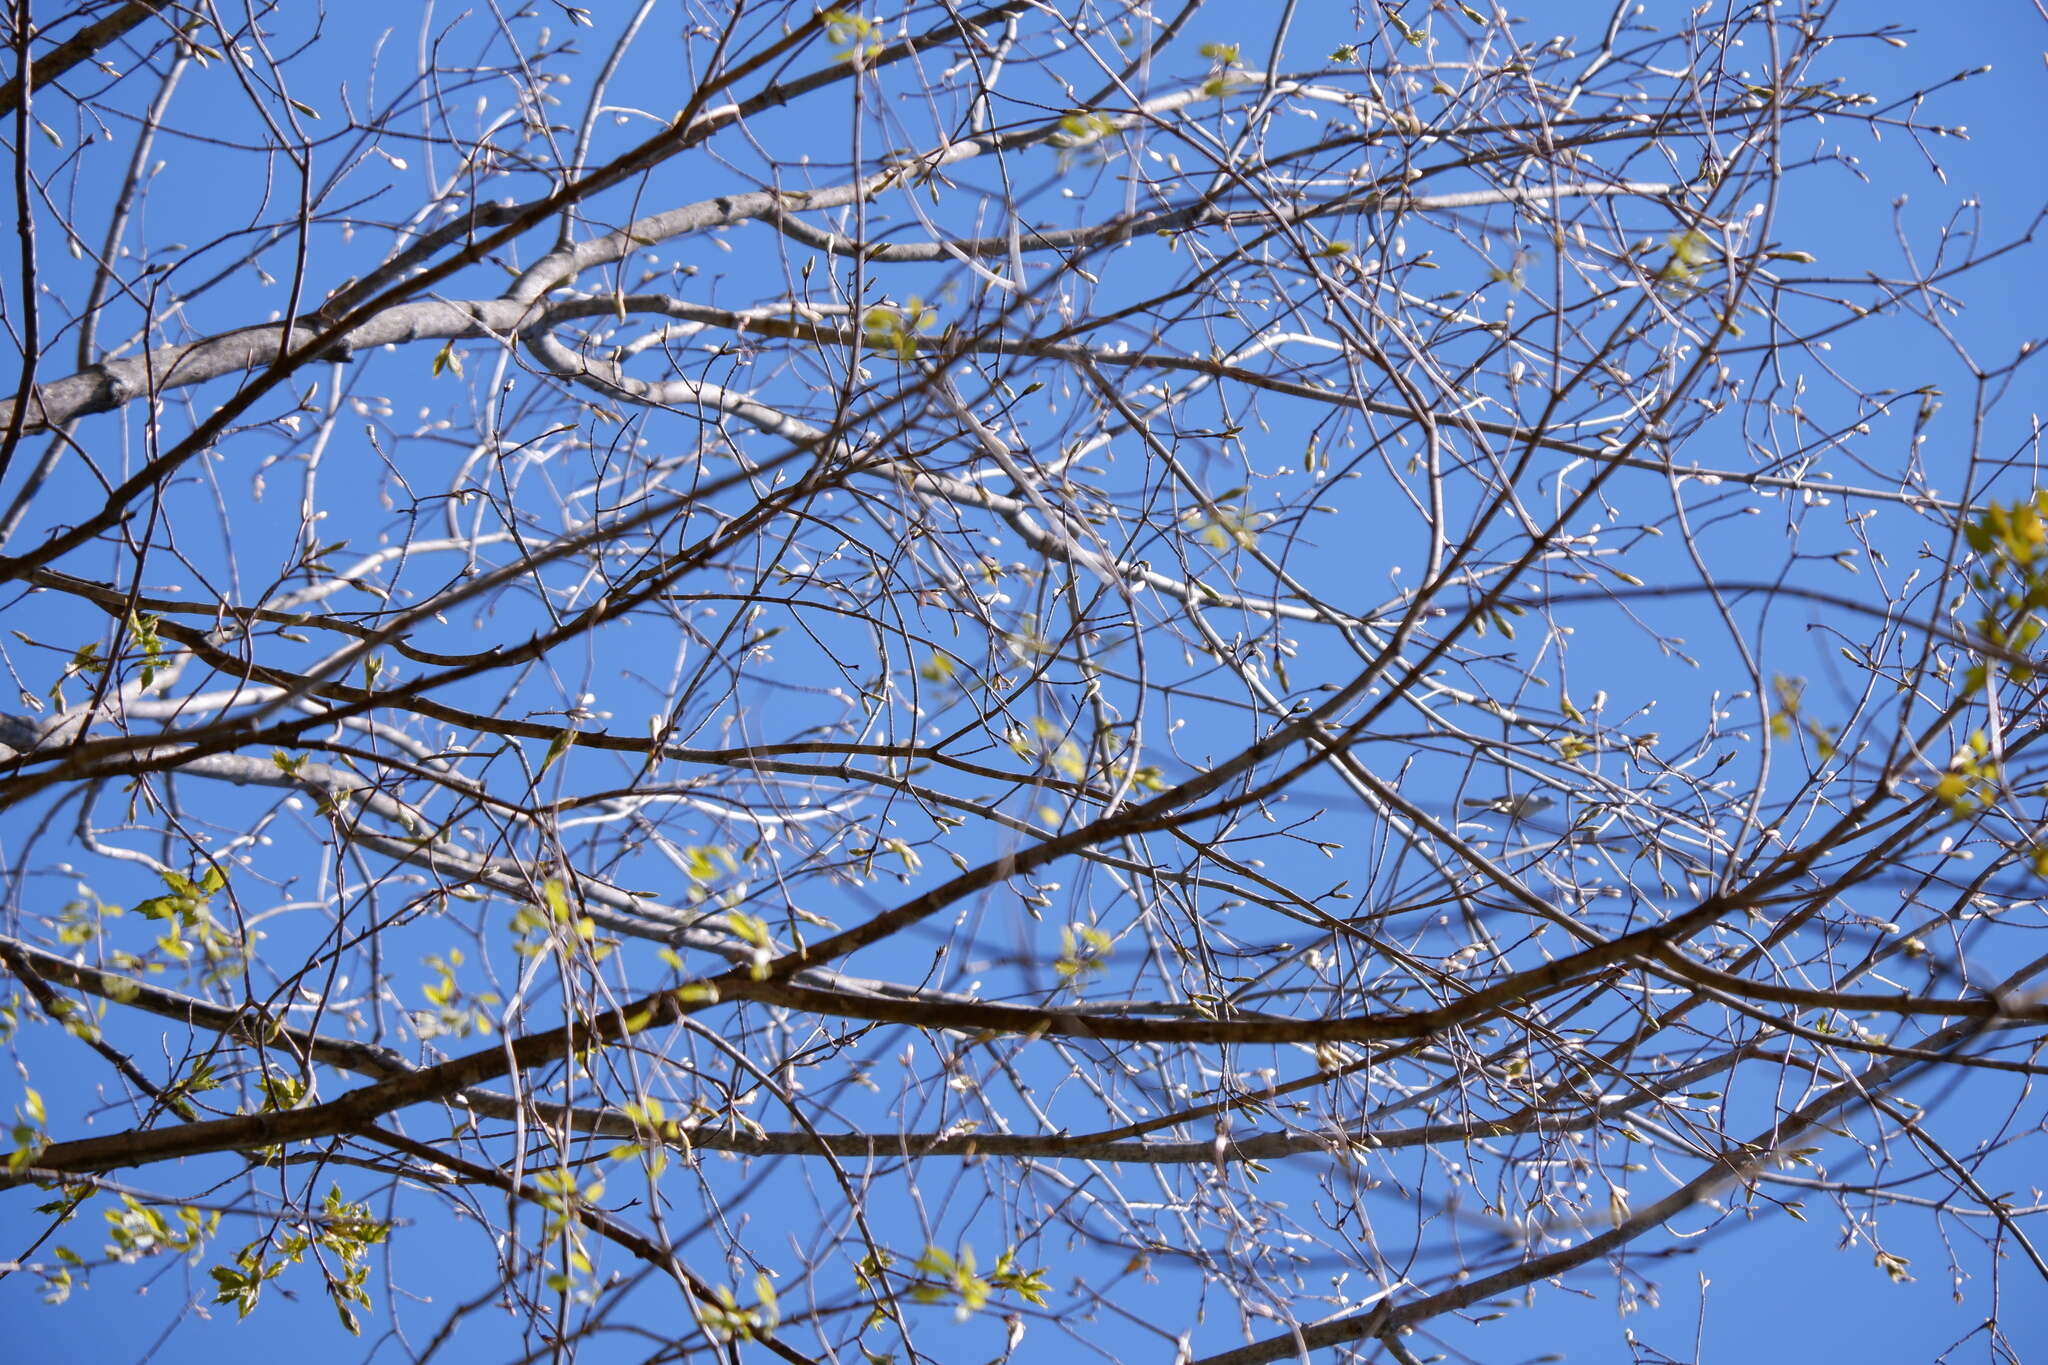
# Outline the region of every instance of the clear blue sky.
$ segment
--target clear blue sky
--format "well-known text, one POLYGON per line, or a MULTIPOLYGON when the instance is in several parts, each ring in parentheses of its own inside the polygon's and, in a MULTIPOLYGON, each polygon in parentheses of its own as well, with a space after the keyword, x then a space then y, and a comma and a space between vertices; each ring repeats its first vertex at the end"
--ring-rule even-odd
MULTIPOLYGON (((1840 1220, 1817 1199, 1811 1223, 1764 1212, 1752 1223, 1723 1224, 1696 1242, 1648 1237, 1638 1243, 1640 1275, 1657 1285, 1655 1302, 1623 1316, 1607 1271, 1591 1268, 1492 1322, 1435 1324, 1454 1358, 1506 1365, 1533 1360, 1767 1362, 1837 1358, 1877 1363, 1932 1361, 1988 1309, 1983 1280, 1962 1286, 1968 1307, 1954 1307, 1940 1228, 1930 1220, 1887 1214, 1885 1247, 1912 1260, 1918 1279, 1894 1284, 1861 1244, 1843 1249, 1840 1220)), ((1842 129, 1869 183, 1842 172, 1801 177, 1779 211, 1779 239, 1820 259, 1864 265, 1897 259, 1896 229, 1916 244, 1967 200, 1981 201, 1986 241, 2012 234, 2048 204, 2048 158, 2040 154, 2040 126, 2048 108, 2048 24, 2023 0, 1972 0, 1939 8, 1857 0, 1856 23, 1905 25, 1909 46, 1848 45, 1842 70, 1852 84, 1896 95, 1990 61, 1994 70, 1943 96, 1931 120, 1969 124, 1970 140, 1938 147, 1945 183, 1907 136, 1874 146, 1861 130, 1842 129)), ((105 1272, 64 1307, 42 1308, 27 1275, 0 1281, 0 1321, 8 1329, 6 1359, 195 1362, 290 1357, 308 1364, 408 1358, 375 1319, 360 1342, 341 1334, 316 1280, 287 1278, 246 1323, 222 1307, 208 1320, 187 1305, 211 1297, 203 1272, 164 1260, 132 1273, 105 1272)), ((2024 252, 1971 278, 1957 331, 1995 355, 2047 331, 2038 252, 2024 252)), ((393 1278, 444 1305, 479 1293, 491 1253, 479 1229, 434 1223, 401 1240, 393 1278)), ((173 237, 185 223, 202 239, 225 191, 207 178, 203 143, 178 143, 150 201, 153 239, 173 237)), ((1193 1306, 1129 1277, 1124 1321, 1106 1315, 1085 1332, 1108 1353, 1164 1362, 1173 1356, 1152 1328, 1183 1331, 1193 1306)), ((38 1030, 18 1043, 65 1135, 76 1132, 93 1097, 64 1085, 75 1059, 68 1041, 38 1030)), ((1891 370, 1909 387, 1933 370, 1955 374, 1954 360, 1923 352, 1887 353, 1884 330, 1847 334, 1835 358, 1877 388, 1891 370)), ((2012 1264, 2001 1324, 2022 1359, 2048 1361, 2048 1288, 2012 1264)), ((392 21, 408 44, 417 6, 365 4, 335 10, 325 40, 339 52, 366 53, 378 25, 392 21)), ((1912 1092, 1958 1135, 1995 1131, 2000 1088, 1912 1092)), ((193 76, 183 115, 192 129, 245 116, 228 72, 219 64, 193 76)), ((970 1166, 925 1165, 920 1196, 967 1219, 982 1175, 970 1166)), ((268 317, 280 294, 254 285, 217 293, 201 328, 268 317)), ((517 1355, 503 1317, 484 1311, 471 1319, 455 1359, 497 1360, 517 1355)), ((756 1204, 755 1245, 783 1247, 816 1234, 804 1198, 780 1227, 772 1204, 756 1204)), ((41 1229, 29 1192, 0 1193, 0 1257, 41 1229)), ((1000 1348, 1000 1323, 964 1326, 946 1365, 980 1365, 1000 1348)), ((441 401, 420 364, 379 378, 399 408, 441 401)), ((614 99, 661 110, 675 103, 655 69, 632 69, 614 99)), ((1605 22, 1605 6, 1537 5, 1538 23, 1581 32, 1605 22)), ((641 1337, 599 1338, 582 1350, 585 1362, 639 1361, 656 1347, 641 1337)), ((1304 16, 1295 45, 1304 54, 1342 40, 1328 13, 1304 16)), ((748 295, 744 272, 761 264, 741 251, 723 280, 707 266, 704 288, 748 295)), ((905 1200, 879 1205, 904 1242, 916 1241, 923 1211, 905 1200)), ((1049 1328, 1027 1338, 1018 1359, 1036 1361, 1073 1348, 1049 1328)), ((1280 1168, 1268 1180, 1298 1189, 1302 1203, 1324 1197, 1310 1172, 1280 1168)), ((785 1161, 767 1180, 828 1182, 829 1173, 785 1161)), ((1946 1359, 1998 1361, 1979 1340, 1946 1359)), ((1676 688, 1708 684, 1642 679, 1646 698, 1676 688)), ((2006 1188, 2024 1190, 2040 1173, 2006 1168, 2006 1188)), ((237 532, 288 537, 288 527, 247 522, 237 532)), ((381 1308, 391 1296, 380 1271, 370 1286, 381 1308)), ((998 1246, 1002 1229, 988 1228, 979 1245, 998 1246)), ((2016 424, 2004 436, 2017 445, 2027 434, 2016 424)), ((1188 41, 1237 37, 1203 30, 1188 41)), ((356 79, 337 61, 334 81, 356 79)), ((1482 1225, 1473 1241, 1490 1251, 1482 1225)))

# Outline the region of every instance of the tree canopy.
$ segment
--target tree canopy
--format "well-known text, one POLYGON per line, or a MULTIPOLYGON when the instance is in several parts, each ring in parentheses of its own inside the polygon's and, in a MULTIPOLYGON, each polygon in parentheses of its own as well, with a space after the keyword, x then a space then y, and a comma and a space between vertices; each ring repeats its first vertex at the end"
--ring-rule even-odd
MULTIPOLYGON (((2005 1361, 2048 1272, 2040 1251, 2048 842, 2039 647, 2048 589, 2033 342, 2007 310, 2039 277, 2040 177, 1948 184, 1990 67, 1929 70, 1907 33, 1823 0, 1720 5, 1204 4, 1200 0, 802 5, 751 0, 478 6, 15 2, 0 119, 15 156, 0 306, 19 371, 0 397, 0 881, 0 1020, 15 1067, 0 1276, 40 1320, 152 1284, 155 1333, 297 1321, 294 1295, 384 1360, 1043 1360, 1053 1351, 1202 1365, 1541 1357, 1575 1295, 1647 1311, 1667 1278, 1705 1281, 1804 1219, 1876 1294, 1926 1278, 1949 1288, 1941 1340, 2005 1361), (1886 210, 1911 182, 1952 211, 1886 210)), ((1631 1360, 1695 1359, 1692 1313, 1623 1320, 1631 1360)))

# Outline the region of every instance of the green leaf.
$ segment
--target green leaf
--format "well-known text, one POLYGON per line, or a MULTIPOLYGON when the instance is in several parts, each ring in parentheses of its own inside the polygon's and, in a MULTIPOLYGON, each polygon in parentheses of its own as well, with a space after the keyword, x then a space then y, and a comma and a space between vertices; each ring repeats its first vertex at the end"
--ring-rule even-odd
POLYGON ((544 775, 553 764, 575 744, 575 730, 565 730, 557 734, 551 741, 537 776, 544 775))

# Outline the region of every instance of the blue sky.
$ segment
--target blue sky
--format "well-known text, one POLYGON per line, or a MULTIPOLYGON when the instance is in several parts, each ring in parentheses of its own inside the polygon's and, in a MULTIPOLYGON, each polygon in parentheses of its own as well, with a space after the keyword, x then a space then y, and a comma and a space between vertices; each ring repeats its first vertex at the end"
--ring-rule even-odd
MULTIPOLYGON (((1939 1221, 1891 1212, 1885 1218, 1884 1247, 1911 1260, 1916 1279, 1896 1283, 1875 1266, 1869 1245, 1844 1246, 1840 1218, 1816 1199, 1813 1220, 1803 1223, 1763 1205, 1695 1239, 1652 1237, 1637 1243, 1636 1271, 1656 1285, 1655 1299, 1620 1312, 1614 1281, 1604 1269, 1589 1268, 1487 1322, 1442 1319, 1414 1343, 1419 1355, 1447 1349, 1453 1359, 1513 1362, 1558 1358, 1588 1362, 1791 1360, 1825 1354, 1880 1362, 1933 1360, 1991 1312, 1982 1256, 1965 1258, 1976 1278, 1962 1285, 1963 1305, 1955 1305, 1939 1221)), ((1981 240, 2000 241, 2024 229, 2048 202, 2048 161, 2038 155, 2038 125, 2048 102, 2041 52, 2048 43, 2048 27, 2029 5, 2002 1, 1939 10, 1877 3, 1855 5, 1853 19, 1872 28, 1897 22, 1907 45, 1843 44, 1840 72, 1851 83, 1890 97, 1939 84, 1988 62, 1993 68, 1930 102, 1927 119, 1969 125, 1969 140, 1943 139, 1935 150, 1947 179, 1939 176, 1912 137, 1895 134, 1874 145, 1865 130, 1844 123, 1841 148, 1858 157, 1864 181, 1837 167, 1799 176, 1777 209, 1775 237, 1788 248, 1812 252, 1820 274, 1839 264, 1846 275, 1896 266, 1903 246, 1922 252, 1936 230, 1959 214, 1981 214, 1981 240)), ((61 1352, 98 1359, 176 1362, 264 1357, 289 1352, 311 1362, 406 1359, 397 1341, 381 1337, 385 1306, 413 1294, 431 1296, 436 1307, 406 1303, 401 1323, 434 1323, 447 1305, 476 1296, 492 1253, 485 1230, 434 1214, 398 1240, 389 1282, 380 1266, 370 1285, 380 1313, 360 1341, 340 1334, 316 1277, 283 1279, 248 1321, 237 1323, 229 1309, 213 1308, 210 1321, 191 1307, 212 1297, 203 1271, 163 1258, 138 1271, 103 1271, 66 1306, 43 1308, 31 1277, 17 1274, 0 1283, 0 1311, 20 1359, 40 1359, 61 1352)), ((190 75, 178 138, 171 139, 145 208, 147 238, 158 243, 188 239, 197 258, 220 224, 275 220, 277 213, 260 201, 280 188, 213 173, 208 130, 232 131, 248 117, 245 103, 223 64, 190 75)), ((1116 1307, 1064 1336, 1051 1324, 1032 1323, 1019 1359, 1090 1348, 1132 1359, 1172 1359, 1171 1336, 1196 1329, 1199 1350, 1220 1350, 1236 1341, 1226 1314, 1197 1328, 1189 1278, 1169 1276, 1152 1285, 1141 1270, 1122 1269, 1107 1253, 1080 1250, 1063 1262, 1046 1252, 1056 1292, 1079 1275, 1098 1285, 1114 1277, 1116 1307)), ((881 1176, 871 1208, 884 1239, 903 1246, 966 1236, 987 1259, 1021 1231, 1005 1223, 984 1187, 993 1173, 971 1163, 921 1165, 914 1182, 881 1176)), ((230 556, 202 522, 182 547, 207 571, 254 573, 252 566, 290 563, 302 532, 294 516, 297 474, 282 464, 272 475, 276 491, 260 505, 244 497, 262 446, 255 437, 194 486, 213 480, 236 546, 230 556)), ((752 1229, 742 1239, 769 1263, 799 1260, 823 1236, 842 1237, 845 1229, 819 1229, 808 1187, 829 1204, 834 1176, 817 1165, 785 1162, 743 1172, 735 1165, 714 1177, 731 1190, 760 1179, 768 1192, 746 1206, 752 1229)), ((1953 324, 1956 335, 1983 356, 2007 357, 2023 341, 2042 336, 2039 253, 2029 249, 1974 273, 1958 289, 1967 306, 1953 324)), ((1593 677, 1577 695, 1602 687, 1615 692, 1617 709, 1655 705, 1669 714, 1705 708, 1717 686, 1713 644, 1702 645, 1708 667, 1643 664, 1633 645, 1604 657, 1598 632, 1611 627, 1591 618, 1582 625, 1578 663, 1593 677)), ((1831 358, 1866 388, 1917 388, 1933 373, 1952 396, 1967 391, 1967 376, 1956 357, 1936 350, 1925 327, 1881 324, 1846 332, 1831 358)), ((682 278, 694 301, 739 305, 771 290, 782 244, 735 232, 726 253, 654 251, 661 264, 690 268, 682 278)), ((415 7, 362 6, 329 15, 323 43, 333 44, 332 81, 365 98, 361 81, 383 22, 399 24, 393 40, 381 48, 379 81, 394 82, 410 60, 415 7)), ((1846 543, 1840 524, 1788 508, 1784 515, 1729 523, 1708 533, 1714 554, 1731 562, 1749 554, 1775 565, 1789 546, 1823 563, 1846 543)), ((76 1047, 50 1030, 26 1031, 13 1042, 65 1133, 77 1132, 94 1106, 100 1076, 80 1065, 76 1047)), ((1404 555, 1397 528, 1339 520, 1301 560, 1304 569, 1348 566, 1369 601, 1390 593, 1385 570, 1404 555)), ((1933 1122, 1964 1148, 2000 1129, 2013 1088, 1975 1081, 1952 1090, 1929 1085, 1906 1093, 1930 1107, 1933 1122)), ((359 395, 382 394, 398 413, 464 406, 414 349, 366 360, 359 395)), ((2030 1279, 2023 1263, 2008 1259, 1999 1316, 2006 1337, 2020 1360, 2048 1354, 2048 1288, 2030 1279)), ((612 96, 617 104, 662 112, 675 103, 673 21, 621 71, 612 96)), ((250 278, 213 291, 186 321, 199 332, 262 318, 283 307, 280 285, 250 278)), ((1178 739, 1169 779, 1242 742, 1242 724, 1225 710, 1188 707, 1196 721, 1178 739)), ((988 1360, 1002 1345, 1003 1325, 986 1318, 952 1330, 934 1321, 927 1348, 949 1363, 988 1360)), ((486 1309, 464 1323, 461 1358, 517 1358, 520 1345, 512 1321, 486 1309)), ((792 678, 827 683, 847 640, 829 638, 781 644, 792 678)), ((1354 1193, 1322 1182, 1323 1172, 1282 1165, 1265 1179, 1302 1209, 1354 1193)), ((1807 649, 1813 614, 1802 609, 1758 614, 1757 635, 1789 653, 1807 649)), ((2022 450, 2030 435, 2031 401, 2023 397, 1993 413, 1984 448, 2022 450)), ((27 1192, 0 1194, 0 1226, 9 1253, 43 1228, 27 1192)), ((1292 51, 1319 52, 1347 39, 1332 7, 1299 16, 1292 51)), ((633 637, 620 634, 582 662, 595 690, 625 664, 642 668, 633 637)), ((41 516, 46 524, 64 519, 47 508, 94 506, 95 493, 77 469, 60 468, 41 516)), ((109 899, 137 900, 155 889, 145 873, 116 867, 93 872, 92 889, 109 899)), ((641 1360, 656 1344, 624 1333, 594 1338, 579 1358, 600 1362, 641 1360)), ((526 480, 537 505, 556 479, 574 481, 576 469, 537 458, 507 468, 507 480, 526 480)), ((1057 954, 1058 918, 1018 929, 1007 947, 1041 964, 1057 954)), ((1032 204, 1057 203, 1060 191, 1084 182, 1093 196, 1117 194, 1112 167, 1091 179, 1086 169, 1048 177, 1032 204)), ((1940 491, 1944 441, 1967 441, 1963 403, 1934 424, 1925 460, 1940 491)), ((72 871, 56 867, 47 854, 20 882, 21 899, 66 895, 72 871)), ((336 158, 383 157, 390 195, 401 196, 422 165, 394 166, 390 142, 374 153, 342 140, 331 149, 336 158)), ((460 449, 423 453, 402 472, 423 486, 437 486, 466 458, 460 449)), ((388 480, 368 450, 352 446, 322 477, 336 482, 388 480)), ((1545 5, 1538 23, 1583 32, 1605 23, 1604 6, 1545 5)), ((877 883, 821 910, 842 921, 891 902, 900 890, 877 883)), ((1099 300, 1141 293, 1157 286, 1135 252, 1128 273, 1107 275, 1099 300)), ((2016 1153, 1990 1158, 1983 1176, 2004 1175, 2003 1188, 2022 1190, 2039 1177, 2016 1153)), ((860 963, 877 974, 912 978, 926 966, 910 957, 922 944, 914 939, 893 957, 860 963)), ((322 286, 345 275, 354 263, 349 244, 339 243, 315 262, 314 277, 322 286)), ((689 197, 746 184, 747 170, 706 165, 689 197)), ((1709 435, 1686 452, 1691 459, 1737 461, 1742 455, 1738 438, 1709 435)), ((51 606, 33 600, 10 605, 10 624, 35 632, 52 628, 51 606)), ((772 699, 781 722, 827 708, 823 699, 796 689, 772 699)), ((325 929, 282 918, 274 923, 272 950, 284 953, 325 929)), ((1501 1254, 1498 1230, 1475 1216, 1462 1231, 1477 1258, 1501 1254)), ((609 769, 579 754, 553 773, 556 782, 595 781, 609 769)), ((1383 1190, 1365 1201, 1377 1216, 1397 1223, 1412 1207, 1406 1196, 1383 1190)), ((360 524, 336 524, 336 537, 385 533, 364 496, 355 502, 360 524)), ((42 811, 1 815, 0 835, 14 847, 42 811)), ((665 202, 681 196, 668 168, 634 191, 665 202)), ((849 1120, 878 1109, 883 1101, 854 1094, 831 1097, 849 1120)), ((664 1311, 652 1289, 628 1296, 628 1305, 645 1307, 641 1322, 659 1322, 664 1311)), ((144 1057, 158 1053, 149 1028, 115 1034, 144 1057)), ((941 270, 929 275, 934 298, 947 307, 947 280, 960 291, 959 271, 941 270)), ((892 1064, 905 1039, 892 1033, 870 1060, 878 1067, 892 1064)), ((1946 1359, 2001 1360, 1980 1338, 1946 1359)), ((1211 27, 1187 34, 1187 45, 1242 38, 1211 27)), ((645 121, 627 113, 606 136, 637 137, 645 121)), ((1429 794, 1443 814, 1455 810, 1460 794, 1447 785, 1429 794)), ((1913 550, 1914 525, 1887 534, 1902 558, 1913 550)), ((80 179, 82 195, 108 194, 112 183, 104 174, 80 179)), ((222 819, 260 809, 236 796, 223 796, 222 819)), ((487 347, 467 350, 471 380, 492 362, 487 347)), ((1328 792, 1332 823, 1356 817, 1335 790, 1328 792)), ((585 81, 597 58, 586 54, 560 67, 585 81)), ((1301 444, 1307 431, 1282 426, 1271 436, 1276 445, 1301 444)), ((1769 1103, 1768 1096, 1737 1093, 1726 1099, 1732 1110, 1769 1103)), ((1700 623, 1674 613, 1657 624, 1692 634, 1700 623)), ((112 165, 123 144, 118 129, 96 154, 112 165)), ((2013 471, 2004 491, 2030 487, 2035 476, 2026 467, 2013 471)), ((804 130, 769 119, 764 132, 786 138, 804 130)), ((1666 545, 1640 551, 1652 565, 1678 551, 1666 545)), ((632 1186, 628 1172, 617 1172, 610 1187, 616 1199, 632 1186)), ((1336 660, 1311 654, 1302 668, 1336 667, 1336 660)), ((279 821, 280 855, 293 847, 286 821, 279 821)), ((450 624, 448 640, 487 625, 450 624)), ((111 573, 119 562, 104 555, 90 570, 111 573)), ((912 1116, 915 1126, 944 1122, 941 1114, 912 1116)), ((1326 1277, 1343 1267, 1317 1266, 1307 1273, 1326 1277)), ((153 1173, 133 1173, 137 1186, 151 1186, 153 1173)), ((1831 1152, 1829 1160, 1852 1170, 1847 1157, 1831 1152)), ((545 681, 573 691, 576 679, 545 681)), ((579 82, 570 83, 565 96, 572 107, 579 82)), ((975 854, 996 846, 985 833, 975 854)), ((75 147, 78 128, 59 129, 75 147)), ((51 148, 37 153, 46 160, 65 154, 51 148)), ((715 1282, 733 1279, 700 1266, 715 1282)), ((222 1234, 222 1246, 236 1242, 232 1228, 222 1234)), ((1421 1199, 1434 1198, 1424 1175, 1421 1199)), ((1467 1211, 1445 1211, 1447 1225, 1467 1211)), ((404 941, 427 951, 426 938, 404 941)))

